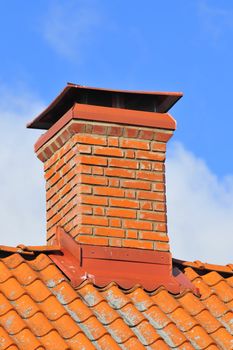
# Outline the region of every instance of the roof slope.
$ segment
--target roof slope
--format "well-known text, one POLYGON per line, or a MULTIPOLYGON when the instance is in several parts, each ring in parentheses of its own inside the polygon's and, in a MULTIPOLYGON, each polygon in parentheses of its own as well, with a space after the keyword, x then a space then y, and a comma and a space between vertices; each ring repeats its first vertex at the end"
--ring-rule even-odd
POLYGON ((232 311, 233 303, 233 274, 231 266, 223 268, 216 267, 216 271, 208 271, 210 266, 184 263, 184 272, 200 290, 201 298, 196 297, 190 289, 179 295, 172 295, 164 288, 160 288, 149 294, 138 285, 129 290, 122 290, 114 282, 104 288, 100 288, 85 280, 76 290, 72 288, 69 282, 48 256, 43 253, 33 256, 28 256, 10 252, 1 254, 0 263, 0 350, 12 350, 21 349, 25 350, 44 349, 56 350, 75 349, 157 349, 161 350, 166 349, 205 349, 212 350, 233 348, 233 315, 232 311))

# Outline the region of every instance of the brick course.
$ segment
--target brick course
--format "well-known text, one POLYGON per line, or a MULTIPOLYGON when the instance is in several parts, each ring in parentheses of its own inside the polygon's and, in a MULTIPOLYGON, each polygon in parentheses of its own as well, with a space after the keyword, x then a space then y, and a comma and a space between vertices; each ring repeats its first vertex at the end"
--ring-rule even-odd
POLYGON ((44 162, 46 185, 47 211, 47 241, 51 243, 58 225, 62 226, 77 241, 84 244, 91 244, 130 247, 142 249, 169 251, 166 220, 165 177, 165 161, 166 143, 172 135, 171 131, 159 129, 133 127, 104 123, 72 121, 37 151, 38 158, 44 162))

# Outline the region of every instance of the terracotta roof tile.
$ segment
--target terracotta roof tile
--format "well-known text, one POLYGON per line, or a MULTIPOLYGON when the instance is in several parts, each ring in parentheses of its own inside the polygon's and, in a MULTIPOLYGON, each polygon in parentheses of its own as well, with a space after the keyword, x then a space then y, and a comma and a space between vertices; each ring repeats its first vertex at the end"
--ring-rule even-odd
POLYGON ((209 269, 214 265, 203 264, 199 262, 183 264, 183 272, 200 291, 201 297, 196 296, 192 290, 185 290, 182 294, 174 295, 162 287, 150 293, 137 286, 126 291, 113 282, 104 288, 100 288, 89 281, 83 282, 78 288, 74 289, 62 273, 45 253, 39 253, 33 256, 8 253, 0 259, 0 350, 13 350, 53 350, 56 344, 56 350, 80 349, 84 350, 97 349, 105 350, 114 349, 136 350, 145 349, 149 350, 157 349, 202 350, 233 349, 233 270, 228 266, 222 269, 218 266, 214 272, 209 269))

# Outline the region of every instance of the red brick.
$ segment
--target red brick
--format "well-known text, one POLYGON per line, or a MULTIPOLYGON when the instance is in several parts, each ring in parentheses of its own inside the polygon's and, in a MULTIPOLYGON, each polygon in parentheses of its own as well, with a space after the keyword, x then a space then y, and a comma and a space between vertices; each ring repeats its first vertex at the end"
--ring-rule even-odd
POLYGON ((84 164, 88 164, 105 166, 107 165, 107 159, 102 157, 92 156, 81 156, 79 157, 80 163, 84 164))
POLYGON ((105 175, 108 176, 116 177, 131 178, 135 178, 135 171, 133 170, 128 170, 120 168, 112 169, 110 168, 106 168, 105 171, 105 175))
POLYGON ((148 200, 163 201, 165 200, 165 194, 160 192, 156 192, 142 191, 138 191, 138 199, 148 200))
MULTIPOLYGON (((93 230, 92 226, 88 226, 78 225, 80 226, 76 226, 70 230, 70 232, 70 233, 73 237, 77 237, 76 236, 81 234, 84 235, 92 235, 93 230)), ((64 227, 64 229, 68 232, 67 227, 69 224, 64 227)))
POLYGON ((137 229, 141 230, 139 229, 146 230, 152 230, 153 228, 153 227, 152 223, 151 223, 147 221, 144 221, 140 220, 142 221, 128 220, 124 220, 124 227, 130 229, 137 229))
POLYGON ((145 241, 141 241, 134 239, 126 239, 122 241, 124 247, 133 248, 147 249, 152 250, 153 248, 153 242, 145 241))
POLYGON ((132 159, 135 158, 135 151, 130 149, 131 150, 125 150, 125 157, 128 158, 132 159))
POLYGON ((150 190, 151 188, 151 184, 150 182, 142 181, 134 181, 126 180, 122 180, 121 182, 121 186, 126 188, 141 189, 146 190, 150 190))
POLYGON ((125 196, 126 198, 135 199, 136 197, 136 192, 137 191, 133 190, 126 189, 125 192, 125 196))
POLYGON ((103 175, 104 174, 104 170, 103 167, 93 166, 92 167, 92 173, 95 175, 103 175))
POLYGON ((100 236, 117 237, 124 237, 125 235, 124 230, 122 229, 113 228, 107 227, 108 228, 102 227, 100 228, 95 228, 94 230, 94 234, 98 235, 96 236, 100 236))
POLYGON ((122 136, 123 132, 123 128, 122 127, 114 126, 110 126, 112 127, 108 127, 108 129, 107 134, 111 136, 122 136))
POLYGON ((122 239, 116 238, 110 238, 109 241, 109 245, 113 247, 121 247, 122 245, 122 239))
POLYGON ((106 133, 107 127, 102 125, 97 125, 99 124, 95 125, 96 124, 92 125, 92 133, 95 134, 105 135, 106 133))
POLYGON ((166 143, 152 142, 151 146, 151 150, 154 151, 165 152, 166 150, 166 143))
POLYGON ((82 215, 81 219, 81 223, 84 224, 100 226, 108 226, 108 220, 107 218, 92 216, 88 216, 82 215))
POLYGON ((144 240, 157 241, 167 242, 169 241, 168 236, 160 233, 147 231, 140 231, 140 233, 139 238, 144 240))
POLYGON ((91 174, 92 172, 92 167, 88 165, 80 164, 82 165, 79 165, 76 167, 77 171, 77 173, 84 174, 91 174))
POLYGON ((161 203, 154 203, 154 210, 157 211, 161 211, 166 212, 166 207, 165 203, 159 202, 161 203))
POLYGON ((131 169, 138 169, 139 167, 139 163, 138 161, 130 160, 120 159, 112 158, 114 159, 109 159, 108 163, 110 167, 117 167, 131 169))
POLYGON ((77 147, 77 148, 80 154, 81 153, 90 154, 92 151, 91 146, 83 144, 79 144, 77 147))
POLYGON ((82 194, 91 194, 92 192, 92 187, 87 185, 81 185, 83 184, 79 185, 79 193, 82 194))
POLYGON ((82 214, 92 214, 93 212, 93 208, 91 206, 85 205, 80 205, 78 211, 82 214))
POLYGON ((121 227, 121 219, 117 218, 110 218, 109 221, 110 224, 109 225, 113 227, 121 227))
POLYGON ((53 176, 55 172, 56 173, 65 163, 64 158, 63 158, 58 161, 60 162, 54 163, 56 164, 52 166, 46 171, 44 176, 46 180, 47 180, 53 176))
POLYGON ((160 191, 164 192, 165 190, 165 184, 163 183, 154 183, 153 186, 153 191, 160 191))
POLYGON ((83 236, 79 235, 76 237, 76 241, 77 241, 84 244, 99 245, 104 246, 108 246, 108 238, 92 236, 83 236))
POLYGON ((51 187, 60 180, 60 175, 59 173, 55 173, 49 180, 48 182, 47 180, 47 186, 49 185, 48 189, 50 187, 51 187))
POLYGON ((99 215, 104 216, 105 214, 105 208, 103 207, 97 206, 99 207, 94 207, 93 210, 93 214, 95 215, 99 215))
POLYGON ((109 205, 112 207, 116 207, 133 208, 139 208, 139 203, 140 202, 127 199, 110 198, 109 201, 109 205))
POLYGON ((70 183, 66 183, 68 184, 64 185, 64 187, 62 187, 59 193, 60 197, 61 198, 65 196, 66 194, 72 190, 72 185, 70 183))
POLYGON ((126 127, 124 130, 124 136, 127 137, 132 138, 136 138, 138 137, 139 129, 140 128, 132 128, 126 127))
POLYGON ((109 216, 117 217, 122 218, 136 218, 136 211, 134 210, 126 209, 112 208, 108 208, 106 211, 106 215, 109 216))
POLYGON ((86 125, 84 123, 80 123, 74 122, 76 123, 73 123, 69 126, 68 127, 69 132, 73 134, 80 133, 84 133, 86 128, 86 125))
POLYGON ((122 139, 120 142, 120 146, 124 148, 140 149, 145 150, 149 150, 150 146, 148 142, 147 141, 135 140, 122 139))
POLYGON ((59 173, 61 177, 64 177, 70 170, 74 168, 74 164, 68 163, 69 164, 65 164, 60 170, 59 173))
POLYGON ((80 182, 86 184, 90 184, 101 185, 106 186, 108 183, 108 179, 104 177, 98 176, 82 175, 80 175, 80 182))
POLYGON ((173 133, 157 132, 155 134, 155 140, 158 141, 164 142, 168 142, 171 137, 172 137, 173 133))
POLYGON ((152 212, 140 212, 140 218, 144 220, 152 220, 161 222, 165 222, 166 220, 166 214, 162 213, 152 212))
POLYGON ((94 194, 102 196, 119 197, 124 197, 124 190, 116 188, 106 187, 95 187, 94 190, 94 194))
POLYGON ((138 234, 136 230, 127 230, 127 238, 136 238, 134 239, 138 238, 138 234))
POLYGON ((145 210, 153 210, 152 202, 153 204, 153 202, 148 201, 144 202, 140 201, 140 209, 145 210))
POLYGON ((119 139, 116 137, 108 137, 108 146, 117 147, 119 146, 119 139))
POLYGON ((146 159, 156 161, 164 161, 165 159, 165 154, 163 153, 155 152, 141 151, 137 151, 136 154, 136 158, 139 159, 146 159))
POLYGON ((167 227, 166 223, 158 223, 156 226, 156 230, 159 231, 163 232, 167 232, 167 227))
POLYGON ((155 249, 161 251, 169 251, 170 249, 170 247, 168 243, 162 242, 156 242, 155 245, 155 249))
POLYGON ((104 205, 104 206, 108 205, 108 198, 104 197, 94 196, 88 196, 82 195, 80 199, 81 200, 81 204, 82 203, 97 205, 104 205))
POLYGON ((93 151, 93 154, 105 156, 119 157, 123 157, 124 154, 122 150, 118 148, 110 147, 95 147, 93 151))
POLYGON ((119 187, 120 181, 119 180, 114 178, 111 178, 107 181, 109 181, 109 186, 112 187, 119 187))
POLYGON ((163 162, 153 162, 151 163, 152 171, 157 171, 164 172, 165 170, 165 166, 163 162))
POLYGON ((151 170, 152 168, 152 164, 154 164, 150 161, 140 161, 140 169, 143 170, 151 170))
POLYGON ((83 134, 78 134, 74 136, 74 142, 82 143, 90 145, 105 145, 107 144, 107 140, 106 137, 94 136, 83 134))
POLYGON ((152 130, 140 130, 138 138, 141 139, 152 140, 154 136, 154 131, 152 130))
POLYGON ((138 171, 137 174, 137 179, 147 180, 154 181, 164 181, 164 174, 160 173, 143 171, 138 171))

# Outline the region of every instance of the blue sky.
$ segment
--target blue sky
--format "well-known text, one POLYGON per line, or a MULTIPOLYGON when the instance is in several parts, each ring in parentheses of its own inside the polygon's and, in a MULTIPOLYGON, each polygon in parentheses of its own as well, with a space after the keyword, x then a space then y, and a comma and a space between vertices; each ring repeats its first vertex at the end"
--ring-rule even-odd
MULTIPOLYGON (((189 0, 146 1, 98 0, 23 1, 10 0, 1 4, 0 19, 0 108, 2 167, 2 182, 0 186, 0 195, 4 198, 0 207, 6 218, 12 208, 16 220, 23 222, 21 228, 25 233, 21 237, 31 244, 31 229, 37 236, 40 230, 44 230, 44 206, 37 203, 44 202, 43 185, 36 172, 42 177, 42 169, 34 158, 32 145, 39 133, 22 129, 26 121, 31 119, 56 96, 68 81, 86 85, 112 88, 167 91, 182 91, 185 95, 171 111, 178 123, 178 128, 169 146, 168 161, 168 210, 171 231, 171 243, 179 257, 188 259, 207 258, 219 262, 229 261, 231 252, 226 253, 227 246, 232 243, 233 191, 232 131, 233 123, 232 85, 233 77, 233 1, 189 0), (18 180, 3 171, 13 162, 17 169, 14 173, 18 180), (26 196, 24 182, 26 177, 30 178, 26 196), (21 169, 19 159, 23 155, 25 166, 21 169), (194 243, 194 248, 190 249, 190 238, 194 243), (30 213, 30 219, 23 219, 30 213), (23 181, 20 186, 18 178, 23 181), (12 180, 15 186, 12 190, 12 180)), ((14 242, 19 237, 13 225, 14 219, 11 224, 5 223, 2 227, 7 233, 4 244, 14 242)))

